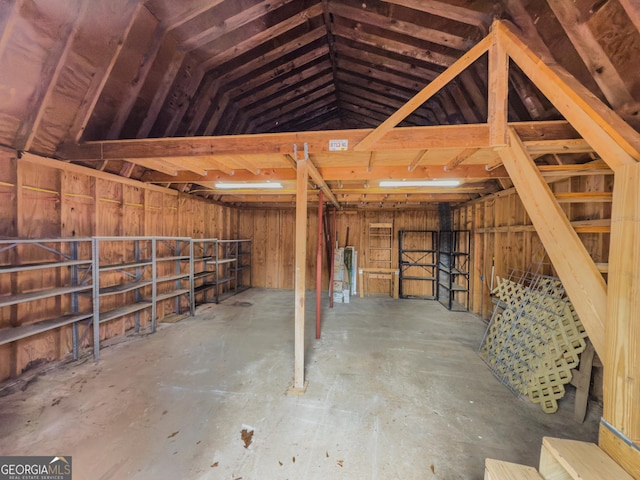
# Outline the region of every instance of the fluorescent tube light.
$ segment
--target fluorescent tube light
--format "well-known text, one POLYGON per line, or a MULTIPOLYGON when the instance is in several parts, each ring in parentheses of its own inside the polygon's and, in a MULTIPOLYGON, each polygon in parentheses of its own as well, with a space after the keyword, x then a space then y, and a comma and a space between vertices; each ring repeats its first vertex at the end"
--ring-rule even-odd
POLYGON ((282 184, 278 182, 266 182, 244 183, 232 183, 222 182, 214 184, 216 189, 279 189, 283 188, 282 184))
POLYGON ((380 181, 379 184, 380 187, 455 187, 460 185, 460 180, 410 180, 408 181, 380 181))

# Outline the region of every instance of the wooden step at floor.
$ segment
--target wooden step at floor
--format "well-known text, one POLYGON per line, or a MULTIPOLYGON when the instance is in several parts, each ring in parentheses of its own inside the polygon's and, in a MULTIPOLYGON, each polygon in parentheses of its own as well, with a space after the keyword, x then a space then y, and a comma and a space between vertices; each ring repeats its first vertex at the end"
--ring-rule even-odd
POLYGON ((543 478, 534 467, 526 466, 518 464, 491 459, 485 459, 485 473, 484 480, 543 480, 543 478))
POLYGON ((634 480, 631 476, 627 473, 612 459, 594 443, 548 437, 544 437, 542 445, 539 470, 545 480, 634 480))

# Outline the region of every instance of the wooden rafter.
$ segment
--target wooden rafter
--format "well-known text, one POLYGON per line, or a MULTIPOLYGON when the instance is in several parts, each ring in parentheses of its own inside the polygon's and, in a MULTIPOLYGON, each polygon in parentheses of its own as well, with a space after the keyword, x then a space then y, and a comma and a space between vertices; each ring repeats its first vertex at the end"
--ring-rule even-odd
POLYGON ((330 12, 334 15, 351 19, 360 23, 364 23, 386 30, 421 39, 427 39, 431 43, 444 46, 450 48, 465 51, 472 47, 473 43, 469 39, 440 30, 436 30, 418 25, 414 23, 393 19, 388 17, 363 8, 356 8, 343 4, 335 2, 331 2, 329 6, 330 12))
POLYGON ((490 25, 492 18, 489 14, 466 8, 450 4, 451 3, 435 0, 383 0, 386 2, 425 12, 434 15, 470 25, 475 26, 485 33, 490 25))
MULTIPOLYGON (((68 34, 65 44, 47 88, 41 100, 32 124, 25 136, 25 140, 21 148, 28 152, 32 146, 50 102, 62 72, 66 65, 66 61, 72 50, 74 41, 82 25, 82 20, 88 9, 89 2, 85 1, 79 5, 79 11, 74 23, 72 29, 68 34)), ((0 45, 0 53, 3 49, 0 45)))
POLYGON ((411 99, 357 145, 354 150, 361 151, 370 150, 375 143, 396 126, 408 115, 430 98, 478 58, 487 51, 491 44, 492 38, 487 36, 465 54, 433 81, 411 99))
POLYGON ((96 76, 94 81, 83 105, 84 108, 80 109, 76 115, 76 119, 71 129, 72 135, 76 142, 80 141, 92 115, 102 92, 118 59, 126 39, 130 33, 135 23, 138 16, 144 7, 143 2, 137 1, 135 9, 121 37, 123 40, 118 43, 107 66, 96 76))
POLYGON ((565 70, 556 65, 546 65, 538 55, 530 49, 519 36, 515 28, 504 22, 495 22, 493 28, 497 33, 509 56, 535 84, 563 115, 612 168, 640 160, 640 135, 627 124, 614 112, 607 107, 565 70))
POLYGON ((615 108, 635 102, 620 75, 589 27, 582 18, 579 10, 574 3, 561 0, 547 0, 548 4, 595 81, 609 103, 615 108))
POLYGON ((508 128, 510 147, 500 149, 499 153, 532 222, 597 352, 603 356, 605 351, 605 320, 607 304, 607 292, 604 280, 597 267, 546 183, 518 135, 513 128, 508 128))

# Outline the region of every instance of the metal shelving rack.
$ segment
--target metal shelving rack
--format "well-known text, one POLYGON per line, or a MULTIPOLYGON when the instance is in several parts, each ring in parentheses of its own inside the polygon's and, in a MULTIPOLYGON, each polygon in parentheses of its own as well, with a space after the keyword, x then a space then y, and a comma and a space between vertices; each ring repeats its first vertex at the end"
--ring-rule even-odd
POLYGON ((202 295, 202 300, 198 303, 206 303, 210 301, 218 304, 224 296, 234 295, 251 287, 251 269, 252 239, 221 240, 214 238, 210 239, 192 239, 194 270, 194 295, 202 295), (211 290, 213 294, 209 297, 211 290))
POLYGON ((467 311, 469 303, 469 267, 470 245, 470 230, 465 230, 439 231, 438 274, 438 300, 449 310, 467 311))
POLYGON ((182 298, 187 298, 190 314, 195 315, 195 292, 203 292, 205 302, 208 289, 214 291, 213 300, 218 304, 222 293, 236 294, 251 287, 251 263, 252 241, 248 239, 226 240, 152 236, 98 236, 83 238, 27 239, 0 239, 0 287, 11 293, 0 294, 0 310, 11 309, 0 317, 9 319, 9 326, 0 329, 0 346, 68 325, 72 326, 73 358, 78 359, 80 345, 93 326, 93 353, 96 360, 100 357, 100 324, 134 313, 134 330, 140 332, 140 312, 150 308, 150 331, 156 332, 157 308, 159 302, 175 299, 174 311, 180 314, 183 308, 182 298), (58 297, 59 314, 22 325, 18 321, 19 305, 58 297), (21 272, 50 271, 51 285, 31 289, 20 282, 21 272), (109 297, 117 297, 114 308, 105 307, 109 297), (28 263, 20 263, 20 256, 32 259, 28 263), (86 327, 80 336, 79 325, 84 322, 86 327), (228 287, 226 292, 219 292, 222 286, 228 287), (204 283, 196 286, 196 282, 201 279, 204 283))
MULTIPOLYGON (((167 300, 174 299, 174 311, 178 314, 182 313, 180 297, 187 296, 190 314, 194 316, 195 310, 194 285, 193 278, 193 246, 192 239, 188 237, 153 237, 153 257, 155 261, 155 267, 153 276, 156 292, 155 303, 167 300), (165 271, 158 272, 164 268, 165 271)), ((152 321, 152 328, 155 332, 155 317, 152 321)))
POLYGON ((251 257, 252 241, 249 239, 235 239, 233 240, 218 240, 218 244, 217 255, 215 259, 216 273, 216 283, 218 287, 215 291, 216 303, 220 301, 222 294, 227 294, 234 295, 251 287, 251 257), (245 276, 248 272, 248 284, 244 284, 242 281, 245 276), (226 292, 220 292, 220 287, 227 288, 226 292))
MULTIPOLYGON (((191 239, 193 281, 194 285, 194 301, 197 296, 202 295, 202 300, 197 304, 208 303, 208 295, 214 287, 217 287, 215 279, 217 268, 212 267, 217 256, 218 246, 218 240, 214 238, 208 239, 191 239)), ((216 297, 214 293, 214 302, 216 297)))
POLYGON ((435 300, 437 296, 437 289, 438 279, 437 275, 438 261, 438 232, 433 230, 399 230, 398 237, 399 287, 399 297, 430 300, 435 300), (427 284, 427 289, 431 293, 426 295, 413 295, 407 293, 411 286, 417 286, 421 284, 427 284))
POLYGON ((99 325, 126 315, 134 314, 134 329, 136 333, 140 330, 140 311, 151 308, 151 332, 155 332, 157 319, 157 302, 175 297, 179 312, 179 296, 188 295, 191 314, 194 314, 193 289, 193 276, 191 248, 191 239, 186 237, 104 237, 93 237, 93 267, 95 287, 93 291, 94 357, 99 359, 100 343, 99 325), (117 246, 120 261, 109 264, 104 264, 104 250, 107 245, 117 246), (108 310, 102 309, 100 299, 117 294, 121 306, 108 310), (174 271, 169 274, 158 274, 158 265, 165 262, 174 262, 174 271), (173 288, 158 292, 158 285, 173 282, 173 288), (181 252, 185 245, 188 249, 187 253, 181 252), (183 287, 182 282, 188 282, 188 287, 183 287), (158 254, 159 248, 163 250, 158 254))
POLYGON ((0 266, 0 278, 8 276, 13 293, 0 296, 0 310, 11 308, 8 317, 12 326, 0 329, 0 345, 9 343, 68 325, 72 326, 73 359, 78 359, 80 339, 78 323, 87 322, 85 333, 92 324, 93 314, 89 307, 81 308, 79 295, 93 291, 91 248, 92 238, 57 238, 55 239, 14 239, 0 240, 0 255, 10 258, 10 262, 0 266), (54 317, 42 319, 28 324, 18 325, 18 305, 52 298, 58 298, 61 305, 60 314, 54 317), (56 285, 19 293, 19 289, 24 288, 20 281, 20 273, 47 270, 56 275, 56 285), (41 256, 46 258, 21 264, 19 260, 20 256, 34 257, 41 256))

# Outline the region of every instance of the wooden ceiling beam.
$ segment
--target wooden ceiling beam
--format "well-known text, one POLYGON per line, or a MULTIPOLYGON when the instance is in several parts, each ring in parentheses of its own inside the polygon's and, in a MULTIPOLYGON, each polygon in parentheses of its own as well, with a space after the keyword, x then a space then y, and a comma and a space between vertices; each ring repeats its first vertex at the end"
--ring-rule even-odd
POLYGON ((292 119, 284 124, 279 124, 268 131, 272 133, 285 132, 294 132, 299 130, 304 131, 311 131, 316 124, 325 120, 330 117, 336 117, 340 112, 336 101, 327 105, 308 112, 307 113, 292 119))
POLYGON ((334 91, 320 98, 304 104, 301 108, 280 116, 279 119, 278 124, 272 126, 271 130, 276 129, 280 126, 300 119, 300 117, 305 117, 316 114, 314 112, 321 109, 336 103, 337 99, 334 91))
POLYGON ((182 65, 171 88, 171 95, 167 98, 150 133, 152 136, 172 137, 180 126, 190 104, 190 100, 195 94, 201 82, 205 72, 194 57, 190 56, 182 65))
MULTIPOLYGON (((267 132, 295 132, 305 127, 305 125, 313 124, 318 118, 324 118, 325 115, 338 110, 337 101, 334 101, 326 105, 318 104, 311 106, 309 110, 295 112, 291 113, 287 121, 274 126, 267 132)), ((324 99, 323 103, 327 101, 324 99)))
POLYGON ((165 71, 158 87, 155 91, 144 118, 136 134, 136 138, 147 138, 157 119, 163 106, 175 79, 185 59, 186 53, 181 51, 176 51, 173 57, 165 71))
POLYGON ((380 123, 375 121, 375 120, 365 116, 358 113, 345 110, 342 111, 343 116, 350 121, 357 122, 354 124, 358 126, 351 128, 359 128, 368 127, 375 128, 380 123))
POLYGON ((196 135, 200 128, 208 111, 209 111, 219 89, 220 85, 219 79, 213 74, 209 73, 205 74, 197 92, 192 99, 179 128, 177 132, 184 131, 186 136, 192 136, 196 135))
POLYGON ((404 118, 429 99, 449 82, 487 51, 492 42, 491 36, 487 36, 459 59, 450 67, 411 99, 371 133, 358 145, 354 148, 358 151, 365 151, 369 149, 387 133, 401 122, 404 118))
POLYGON ((300 88, 296 85, 292 85, 292 88, 283 91, 281 95, 273 96, 268 100, 250 106, 243 111, 248 117, 257 122, 261 120, 262 116, 270 112, 277 111, 291 102, 299 99, 304 96, 307 92, 311 93, 320 89, 326 88, 327 86, 334 87, 332 73, 327 70, 327 73, 303 84, 305 88, 300 88))
MULTIPOLYGON (((366 100, 371 101, 389 108, 398 109, 403 103, 403 101, 390 96, 381 95, 360 85, 348 83, 340 83, 340 92, 348 94, 366 100)), ((415 112, 412 115, 421 120, 421 125, 430 124, 431 122, 424 109, 420 109, 415 112)))
POLYGON ((420 62, 411 61, 410 58, 404 61, 388 56, 381 55, 361 48, 355 48, 346 42, 338 42, 335 46, 338 60, 342 56, 357 60, 371 67, 381 65, 394 73, 402 75, 413 81, 420 81, 424 84, 434 79, 439 75, 440 71, 432 70, 420 66, 420 62))
POLYGON ((609 103, 615 109, 634 102, 633 98, 609 57, 589 27, 581 17, 581 13, 574 3, 560 0, 546 0, 549 6, 593 78, 609 103))
POLYGON ((449 172, 455 169, 465 161, 478 152, 479 148, 469 148, 463 150, 456 155, 449 161, 448 161, 444 167, 445 171, 449 172))
MULTIPOLYGON (((36 114, 22 122, 21 134, 16 141, 17 149, 22 150, 29 151, 32 146, 50 102, 57 87, 62 73, 66 65, 67 59, 72 52, 75 41, 81 27, 82 21, 88 10, 88 2, 85 1, 76 6, 71 5, 69 12, 78 11, 77 15, 69 24, 67 31, 56 32, 62 37, 66 36, 66 40, 60 52, 50 52, 49 57, 50 61, 57 60, 56 65, 53 71, 41 98, 37 102, 37 106, 30 110, 36 114)), ((13 11, 8 21, 7 28, 10 34, 13 29, 13 11)), ((5 33, 3 33, 3 37, 0 41, 0 59, 2 54, 5 33)), ((15 2, 14 7, 18 8, 22 2, 15 2)), ((43 68, 43 77, 50 68, 43 68)))
POLYGON ((457 50, 464 51, 469 49, 473 46, 473 42, 466 38, 444 31, 425 27, 412 23, 390 18, 388 17, 363 8, 356 8, 343 4, 332 1, 329 5, 330 12, 334 15, 344 17, 359 23, 365 23, 386 30, 404 35, 413 37, 421 41, 427 41, 434 44, 457 50))
POLYGON ((375 101, 370 100, 357 95, 353 95, 342 89, 339 91, 340 105, 347 104, 355 106, 359 109, 365 109, 382 115, 381 120, 382 121, 389 115, 396 110, 394 107, 375 101))
MULTIPOLYGON (((453 178, 468 181, 488 179, 508 178, 503 166, 488 172, 483 165, 460 165, 453 173, 445 171, 442 165, 418 165, 409 171, 406 166, 399 166, 377 165, 370 170, 367 165, 354 167, 318 167, 318 171, 325 181, 374 180, 431 179, 440 179, 453 178)), ((179 171, 176 176, 153 172, 147 172, 142 176, 142 181, 152 183, 180 183, 210 181, 294 181, 296 176, 293 166, 292 168, 276 168, 262 169, 256 174, 243 170, 235 170, 229 173, 225 173, 213 169, 208 171, 206 177, 190 172, 179 171)), ((542 170, 543 176, 561 176, 578 170, 566 169, 542 170)))
MULTIPOLYGON (((468 70, 464 70, 458 77, 460 84, 459 89, 465 88, 464 89, 471 99, 479 114, 481 120, 485 120, 487 118, 488 106, 488 100, 486 90, 483 93, 478 85, 478 79, 468 70)), ((453 84, 457 80, 453 80, 453 84)), ((484 84, 482 88, 484 89, 484 84)))
MULTIPOLYGON (((71 136, 76 142, 80 141, 103 90, 124 45, 125 41, 132 29, 138 15, 144 7, 143 2, 137 2, 133 4, 129 1, 122 0, 122 4, 119 18, 126 19, 128 24, 123 25, 123 30, 113 30, 109 38, 103 38, 103 44, 113 46, 104 55, 109 57, 108 61, 104 64, 99 65, 93 76, 97 80, 92 83, 84 98, 83 102, 77 112, 74 120, 69 131, 71 136)), ((114 8, 118 9, 117 5, 109 5, 109 8, 114 8)))
POLYGON ((618 0, 620 4, 623 8, 634 25, 636 29, 640 31, 640 5, 633 0, 618 0))
MULTIPOLYGON (((128 23, 122 32, 113 32, 114 35, 118 35, 118 41, 114 42, 115 48, 111 52, 111 57, 108 63, 94 75, 94 79, 81 107, 77 112, 75 120, 70 131, 72 136, 76 142, 80 141, 95 109, 97 103, 123 48, 124 44, 144 6, 143 2, 137 1, 135 5, 135 9, 127 16, 125 12, 130 11, 130 9, 124 8, 119 12, 123 18, 129 18, 128 23)), ((104 41, 108 46, 111 43, 105 37, 104 41)), ((110 8, 117 8, 115 5, 110 8)))
POLYGON ((352 74, 357 74, 363 77, 363 81, 370 79, 377 82, 383 82, 397 90, 402 89, 414 94, 423 88, 426 83, 423 81, 411 80, 404 76, 378 69, 372 68, 352 60, 347 57, 340 57, 338 60, 338 78, 342 71, 352 74))
POLYGON ((232 31, 240 29, 244 26, 265 16, 277 9, 291 2, 293 0, 263 0, 247 8, 238 8, 238 12, 226 18, 221 23, 215 15, 211 15, 211 18, 204 18, 205 12, 199 16, 200 23, 206 23, 208 27, 195 33, 193 27, 190 31, 189 37, 182 43, 182 47, 188 51, 197 49, 206 44, 214 41, 232 31))
POLYGON ((289 17, 285 21, 269 26, 257 34, 251 36, 239 42, 232 48, 224 50, 216 54, 211 55, 207 55, 207 59, 203 64, 204 69, 211 69, 235 58, 239 52, 246 52, 262 44, 291 30, 296 27, 305 23, 311 18, 317 17, 323 14, 322 3, 318 3, 289 17))
POLYGON ((316 48, 297 57, 283 64, 278 64, 273 68, 268 70, 261 74, 253 75, 245 81, 240 82, 236 84, 228 84, 225 88, 232 97, 243 97, 256 90, 261 90, 264 86, 273 83, 274 79, 282 78, 286 79, 293 74, 293 72, 301 71, 310 64, 315 63, 324 57, 329 60, 329 51, 327 45, 321 45, 316 48))
POLYGON ((403 187, 397 188, 377 187, 373 186, 358 188, 350 188, 346 187, 334 189, 334 193, 339 197, 343 194, 363 194, 368 195, 396 193, 399 194, 437 194, 441 193, 474 194, 472 193, 479 194, 485 191, 484 186, 466 187, 403 187))
POLYGON ((325 36, 325 27, 321 26, 288 41, 264 54, 250 60, 242 64, 223 72, 218 69, 215 70, 220 76, 220 81, 222 85, 234 85, 237 80, 245 76, 248 76, 274 62, 280 66, 282 58, 293 53, 310 44, 317 41, 325 36))
POLYGON ((299 109, 303 109, 307 105, 330 95, 335 99, 335 86, 331 83, 317 90, 312 90, 299 98, 283 103, 282 107, 260 114, 258 114, 260 121, 257 125, 257 129, 263 129, 265 125, 270 124, 282 117, 284 115, 292 111, 299 109))
POLYGON ((376 35, 365 31, 359 25, 354 28, 336 23, 331 30, 336 36, 346 38, 355 42, 382 50, 390 52, 435 65, 443 67, 448 67, 456 61, 456 57, 427 50, 425 48, 411 45, 392 39, 376 35))
POLYGON ((351 85, 356 85, 369 91, 376 91, 385 96, 398 100, 403 104, 410 97, 415 94, 416 90, 412 90, 401 84, 390 84, 385 81, 389 77, 379 78, 376 71, 372 71, 367 75, 345 70, 338 70, 336 78, 340 85, 344 83, 351 85))
POLYGON ((330 78, 332 72, 330 64, 328 60, 311 66, 285 78, 280 79, 261 89, 250 95, 238 99, 238 105, 242 108, 247 108, 264 99, 277 94, 289 88, 299 90, 304 88, 304 84, 314 80, 317 76, 321 76, 326 79, 330 78))
POLYGON ((542 119, 545 114, 546 110, 535 89, 532 84, 526 80, 517 68, 509 68, 509 74, 510 84, 517 94, 532 120, 542 119))
POLYGON ((340 108, 345 110, 354 112, 364 116, 368 116, 379 123, 383 122, 388 115, 384 113, 378 111, 372 110, 361 105, 359 101, 355 102, 350 102, 344 99, 345 95, 341 95, 341 99, 339 103, 340 108))
POLYGON ((457 84, 452 82, 440 93, 448 92, 464 118, 466 123, 484 123, 480 117, 470 104, 464 92, 459 87, 457 84))
POLYGON ((190 8, 185 11, 181 9, 179 13, 171 17, 164 21, 164 25, 168 31, 170 31, 178 28, 197 17, 216 7, 220 4, 224 2, 224 0, 208 0, 210 1, 205 1, 200 5, 190 8))
MULTIPOLYGON (((348 139, 350 150, 364 138, 372 133, 372 129, 330 131, 278 133, 213 137, 186 137, 96 141, 75 145, 65 145, 59 152, 61 158, 68 160, 137 158, 247 154, 289 153, 290 145, 303 141, 308 143, 310 153, 327 152, 329 139, 348 139)), ((470 125, 409 127, 390 131, 383 136, 370 151, 405 149, 454 148, 489 147, 488 138, 489 127, 484 124, 470 125)), ((525 141, 576 139, 576 131, 565 121, 549 121, 547 122, 532 122, 510 123, 525 141)))
POLYGON ((321 174, 316 167, 313 162, 310 156, 308 164, 308 172, 311 179, 323 192, 326 197, 337 209, 341 209, 341 205, 321 174))
POLYGON ((467 8, 451 4, 448 2, 433 0, 383 0, 385 2, 424 12, 458 22, 470 25, 479 28, 482 33, 486 34, 493 19, 490 14, 467 8))
POLYGON ((590 143, 602 158, 613 168, 640 160, 640 135, 567 72, 557 65, 546 65, 539 56, 528 47, 521 38, 514 27, 504 22, 495 22, 493 27, 498 33, 510 57, 535 84, 560 112, 590 143))

